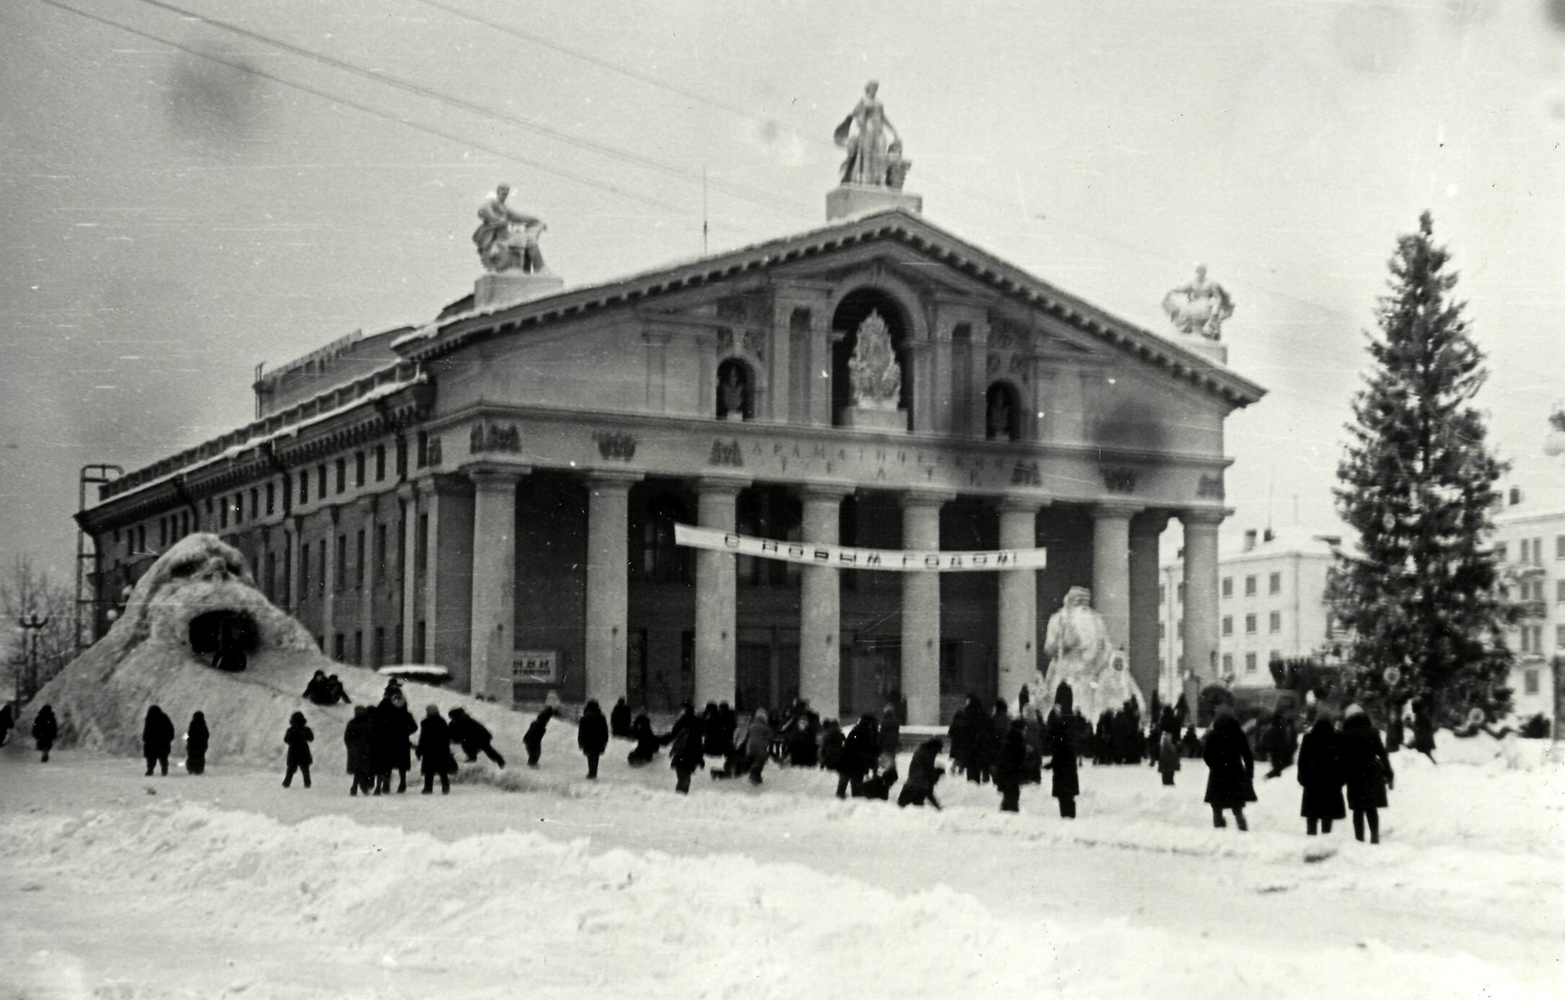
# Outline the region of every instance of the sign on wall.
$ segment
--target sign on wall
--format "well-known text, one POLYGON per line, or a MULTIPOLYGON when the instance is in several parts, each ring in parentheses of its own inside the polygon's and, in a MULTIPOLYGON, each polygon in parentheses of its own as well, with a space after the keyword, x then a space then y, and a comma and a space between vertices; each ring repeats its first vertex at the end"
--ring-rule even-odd
POLYGON ((782 541, 741 535, 675 523, 676 545, 803 564, 843 568, 903 572, 957 572, 1043 569, 1046 565, 1046 548, 969 551, 884 550, 812 543, 782 541))
POLYGON ((513 652, 513 681, 518 683, 543 684, 558 682, 558 650, 528 650, 513 652))

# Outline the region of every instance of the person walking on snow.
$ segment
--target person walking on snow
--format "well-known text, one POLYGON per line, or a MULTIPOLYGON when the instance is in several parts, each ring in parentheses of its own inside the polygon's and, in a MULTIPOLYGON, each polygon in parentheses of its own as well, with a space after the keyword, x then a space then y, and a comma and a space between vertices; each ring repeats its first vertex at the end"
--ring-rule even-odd
POLYGON ((617 701, 611 711, 610 719, 611 735, 616 738, 634 739, 631 731, 632 721, 632 713, 623 695, 617 701))
POLYGON ((1214 827, 1223 828, 1227 826, 1223 814, 1224 810, 1232 810, 1237 828, 1242 832, 1248 829, 1243 810, 1247 803, 1257 801, 1253 786, 1254 757, 1248 742, 1231 706, 1223 705, 1217 709, 1216 719, 1207 737, 1203 757, 1209 771, 1204 801, 1212 808, 1214 827))
POLYGON ((584 706, 582 716, 578 723, 577 744, 587 760, 588 766, 586 777, 590 780, 596 780, 599 760, 606 748, 609 738, 608 724, 596 700, 589 700, 584 706))
POLYGON ((394 770, 399 775, 397 793, 406 793, 406 775, 411 767, 411 736, 417 732, 418 726, 409 709, 400 685, 394 679, 387 687, 382 700, 372 712, 376 742, 376 791, 387 794, 391 792, 391 775, 394 770))
POLYGON ((555 710, 550 706, 546 705, 535 717, 524 734, 523 741, 527 756, 527 765, 536 769, 541 752, 541 746, 549 721, 555 715, 555 710))
POLYGON ((32 728, 32 734, 37 748, 41 753, 41 762, 48 762, 51 749, 57 737, 58 731, 58 724, 51 705, 45 704, 35 716, 32 728))
POLYGON ((676 793, 688 794, 692 774, 704 767, 702 727, 692 708, 687 705, 687 713, 682 718, 685 724, 676 726, 670 748, 671 767, 676 773, 676 793))
MULTIPOLYGON (((1380 735, 1362 708, 1355 704, 1347 709, 1338 745, 1343 777, 1347 787, 1347 806, 1352 812, 1352 820, 1356 839, 1363 842, 1366 822, 1369 830, 1371 844, 1379 844, 1378 810, 1387 807, 1387 791, 1394 786, 1394 774, 1380 735)), ((1415 750, 1419 747, 1415 735, 1415 750)))
POLYGON ((883 708, 879 722, 879 754, 877 760, 889 756, 893 765, 900 748, 900 721, 896 706, 889 700, 883 708))
POLYGON ((369 706, 357 705, 354 710, 354 715, 345 726, 343 738, 346 751, 345 771, 351 775, 350 795, 357 796, 361 790, 367 795, 379 793, 375 786, 375 733, 369 706))
POLYGON ((856 796, 866 773, 873 767, 879 752, 878 725, 874 716, 866 712, 846 737, 838 769, 839 780, 836 794, 839 799, 845 798, 850 787, 856 796))
POLYGON ((284 788, 289 788, 296 771, 302 775, 303 785, 307 789, 311 787, 310 768, 313 761, 310 745, 313 740, 313 733, 306 723, 306 718, 302 712, 295 711, 290 718, 289 727, 285 733, 284 742, 287 748, 285 777, 282 784, 284 788))
POLYGON ((492 747, 492 737, 490 731, 460 708, 452 708, 450 712, 450 721, 448 726, 442 718, 442 725, 446 727, 452 741, 457 743, 462 749, 467 761, 474 762, 480 752, 484 754, 500 768, 505 768, 505 759, 492 747))
POLYGON ((1300 816, 1306 818, 1306 835, 1315 836, 1319 825, 1321 833, 1331 834, 1333 822, 1346 816, 1342 788, 1344 781, 1340 757, 1339 737, 1329 715, 1322 711, 1301 742, 1297 759, 1297 779, 1302 789, 1300 816))
POLYGON ((1280 708, 1273 715, 1271 726, 1267 734, 1265 747, 1270 767, 1264 778, 1268 779, 1281 776, 1282 772, 1294 763, 1297 736, 1293 718, 1280 708))
POLYGON ((197 710, 193 715, 188 727, 186 737, 186 748, 187 752, 186 767, 187 773, 193 775, 204 774, 205 760, 210 740, 210 734, 202 712, 197 710))
POLYGON ((421 761, 421 769, 424 779, 422 794, 432 794, 435 777, 439 778, 442 794, 448 794, 450 774, 456 770, 456 763, 450 749, 452 739, 445 719, 441 717, 438 707, 431 703, 426 709, 426 716, 421 725, 416 751, 421 761))
POLYGON ((744 738, 744 753, 750 784, 759 786, 762 782, 762 773, 768 758, 773 732, 768 723, 768 717, 764 709, 757 709, 754 715, 744 738))
POLYGON ((1028 754, 1025 719, 1017 718, 1011 722, 1001 746, 994 774, 994 782, 1001 795, 1000 811, 1019 812, 1020 786, 1026 778, 1028 763, 1028 754))
POLYGON ((175 728, 172 722, 159 706, 153 705, 148 709, 142 735, 144 756, 146 760, 146 776, 152 776, 155 766, 160 767, 162 776, 166 776, 168 769, 168 759, 175 736, 175 728))
POLYGON ((1426 700, 1420 699, 1413 703, 1413 748, 1416 752, 1424 754, 1433 764, 1437 763, 1434 758, 1435 742, 1435 725, 1432 711, 1426 700))
MULTIPOLYGON (((1157 762, 1163 785, 1172 787, 1175 783, 1174 776, 1181 767, 1179 749, 1174 734, 1167 729, 1159 729, 1158 734, 1157 762)), ((1171 719, 1171 713, 1165 708, 1165 712, 1171 719)))

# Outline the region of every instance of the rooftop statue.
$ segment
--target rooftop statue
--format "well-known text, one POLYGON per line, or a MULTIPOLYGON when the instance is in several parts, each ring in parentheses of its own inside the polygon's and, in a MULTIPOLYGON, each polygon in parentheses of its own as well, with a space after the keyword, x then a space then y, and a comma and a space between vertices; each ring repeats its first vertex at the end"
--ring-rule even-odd
POLYGON ((884 107, 877 98, 878 82, 870 81, 866 84, 864 96, 834 132, 833 141, 848 152, 842 168, 841 183, 900 189, 911 163, 902 158, 900 137, 885 115, 884 107))
POLYGON ((861 409, 882 410, 896 410, 900 402, 902 376, 886 325, 877 311, 873 311, 860 325, 857 331, 854 351, 848 363, 854 406, 861 409))
POLYGON ((1168 291, 1161 305, 1179 332, 1189 335, 1199 335, 1209 340, 1219 341, 1222 323, 1233 314, 1235 304, 1222 286, 1206 280, 1207 269, 1204 264, 1197 264, 1195 280, 1168 291))
POLYGON ((506 202, 510 189, 509 185, 501 184, 485 198, 478 211, 480 225, 472 235, 485 270, 496 273, 515 270, 525 273, 541 273, 546 271, 538 240, 547 227, 541 220, 511 208, 506 202))

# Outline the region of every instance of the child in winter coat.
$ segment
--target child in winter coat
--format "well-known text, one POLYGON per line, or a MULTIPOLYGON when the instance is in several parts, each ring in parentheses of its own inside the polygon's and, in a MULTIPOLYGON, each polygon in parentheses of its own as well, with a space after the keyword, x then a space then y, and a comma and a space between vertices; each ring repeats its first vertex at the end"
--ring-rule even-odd
POLYGON ((448 794, 450 774, 456 772, 456 762, 450 750, 451 738, 446 720, 441 716, 437 705, 429 704, 426 709, 426 716, 420 727, 419 738, 415 751, 421 760, 421 769, 424 779, 422 794, 432 794, 434 780, 438 776, 443 794, 448 794))
POLYGON ((51 705, 45 704, 35 716, 32 728, 32 734, 37 748, 41 753, 41 762, 48 762, 49 755, 58 733, 58 725, 51 705))
POLYGON ((1172 787, 1175 783, 1174 774, 1181 769, 1179 749, 1173 734, 1166 729, 1161 731, 1158 747, 1157 762, 1163 785, 1172 787))
POLYGON ((578 745, 588 762, 587 778, 595 780, 597 776, 598 761, 605 750, 609 739, 609 726, 597 701, 589 700, 584 707, 581 719, 578 724, 578 745))
POLYGON ((287 750, 285 777, 282 784, 284 788, 289 788, 296 771, 301 773, 304 787, 309 788, 311 784, 310 769, 313 759, 309 744, 313 741, 313 733, 306 723, 306 719, 303 713, 297 711, 292 714, 284 739, 287 750))
POLYGON ((1339 737, 1330 718, 1323 712, 1301 741, 1297 758, 1297 779, 1302 788, 1301 814, 1306 820, 1306 834, 1315 837, 1319 823, 1322 833, 1331 834, 1333 822, 1346 816, 1342 789, 1343 779, 1340 756, 1339 737))
POLYGON ((1371 844, 1379 844, 1378 809, 1387 807, 1387 791, 1394 785, 1394 775, 1379 733, 1360 706, 1352 705, 1347 709, 1338 745, 1340 761, 1347 788, 1347 806, 1351 811, 1356 840, 1363 841, 1366 821, 1369 829, 1371 844))
POLYGON ((916 750, 910 762, 908 776, 897 803, 900 808, 909 805, 923 806, 926 800, 939 812, 941 808, 933 790, 946 769, 936 766, 936 759, 943 749, 943 741, 938 738, 929 738, 916 750))
POLYGON ((527 754, 527 763, 529 767, 537 767, 541 751, 541 745, 548 723, 554 714, 554 709, 549 706, 545 706, 532 721, 523 737, 523 741, 527 754))
POLYGON ((380 794, 375 787, 375 734, 368 706, 356 705, 352 719, 346 724, 343 737, 346 751, 346 770, 353 778, 349 795, 357 796, 361 790, 366 794, 380 794))
POLYGON ((147 766, 146 776, 152 776, 155 766, 160 766, 162 775, 167 776, 168 760, 175 734, 173 723, 158 705, 153 705, 148 710, 143 731, 143 748, 147 766))
POLYGON ((187 751, 186 770, 188 774, 199 775, 204 773, 205 760, 210 738, 209 731, 202 712, 196 711, 193 715, 186 734, 186 747, 187 751))

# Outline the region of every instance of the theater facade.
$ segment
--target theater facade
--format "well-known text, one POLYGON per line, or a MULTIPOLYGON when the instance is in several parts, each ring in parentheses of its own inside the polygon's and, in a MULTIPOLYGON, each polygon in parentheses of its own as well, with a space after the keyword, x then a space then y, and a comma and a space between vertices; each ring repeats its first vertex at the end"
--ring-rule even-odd
POLYGON ((1212 677, 1218 641, 1217 530, 1223 518, 1224 418, 1264 392, 1226 367, 1220 345, 1196 336, 1152 332, 1114 317, 929 222, 907 196, 836 190, 824 227, 598 284, 571 288, 549 273, 490 274, 428 324, 340 340, 257 379, 255 421, 112 482, 77 520, 96 543, 99 632, 128 584, 162 551, 190 531, 213 531, 244 553, 266 597, 295 616, 339 662, 441 664, 459 687, 503 703, 619 698, 655 709, 725 699, 747 709, 803 695, 824 714, 851 715, 902 696, 910 723, 944 722, 968 691, 1013 700, 1040 667, 1041 628, 1071 585, 1087 586, 1145 693, 1158 685, 1159 537, 1173 519, 1184 525, 1184 669, 1190 678, 1212 677), (962 573, 890 572, 797 564, 675 545, 678 522, 779 541, 909 550, 1047 550, 1047 567, 962 573), (858 396, 872 336, 900 373, 872 407, 858 396))

